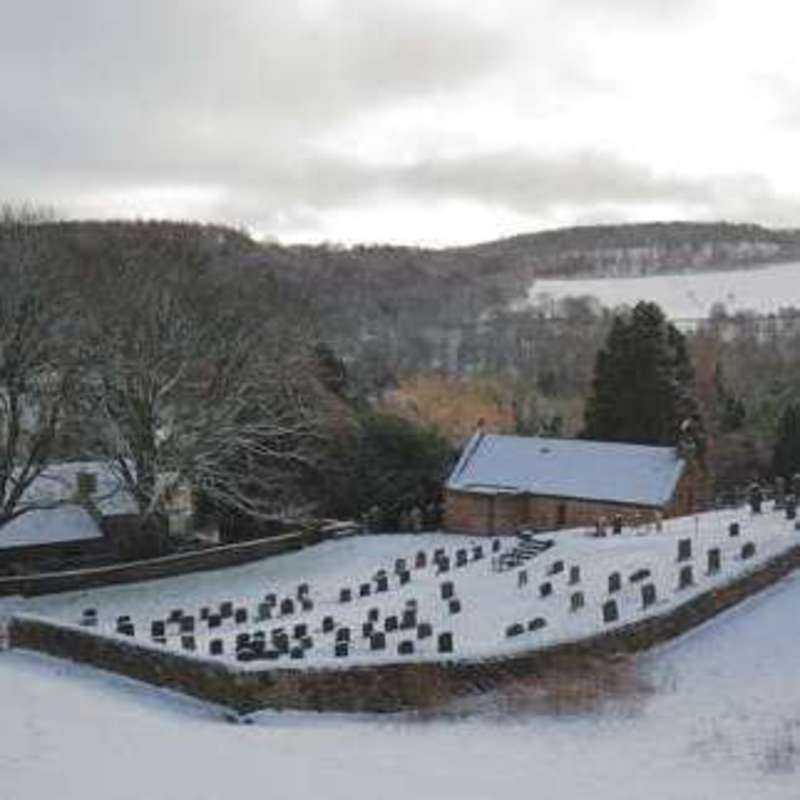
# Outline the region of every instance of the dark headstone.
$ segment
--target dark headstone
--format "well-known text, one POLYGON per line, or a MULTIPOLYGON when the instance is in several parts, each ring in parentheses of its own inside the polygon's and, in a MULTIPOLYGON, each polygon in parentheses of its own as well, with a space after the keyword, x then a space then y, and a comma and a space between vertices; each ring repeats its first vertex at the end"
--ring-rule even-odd
POLYGON ((201 607, 199 614, 199 618, 204 621, 206 621, 211 613, 209 607, 201 607))
POLYGON ((124 635, 129 636, 135 636, 135 629, 133 623, 129 622, 124 622, 117 625, 117 632, 124 635))
POLYGON ((681 562, 692 558, 692 544, 691 539, 684 538, 678 540, 678 553, 677 560, 681 562))
POLYGON ((266 642, 262 639, 251 639, 251 647, 258 657, 263 657, 266 647, 266 642))
POLYGON ((500 539, 496 538, 495 538, 492 543, 492 552, 495 553, 499 552, 501 548, 501 543, 500 539))
POLYGON ((523 569, 518 572, 517 577, 517 584, 518 588, 522 588, 528 584, 528 571, 523 569))
POLYGON ((621 580, 621 574, 618 572, 614 572, 609 575, 608 580, 608 593, 614 593, 621 590, 622 581, 621 580))
POLYGON ((708 573, 711 574, 718 572, 721 567, 721 552, 719 548, 712 548, 707 551, 708 567, 708 573))
POLYGON ((681 589, 691 586, 693 583, 693 573, 691 565, 686 565, 679 570, 679 584, 678 588, 681 589))
POLYGON ((475 545, 472 549, 473 560, 481 560, 483 557, 483 547, 480 545, 475 545))
POLYGON ((646 608, 652 605, 656 602, 656 589, 655 584, 649 583, 643 585, 641 588, 641 592, 643 608, 646 608))
POLYGON ((440 588, 441 600, 448 600, 454 596, 454 584, 450 581, 446 581, 441 584, 440 588))
POLYGON ((365 597, 371 595, 371 583, 362 583, 359 587, 359 597, 365 597))
POLYGON ((309 597, 303 597, 300 601, 303 612, 307 612, 313 610, 314 606, 313 602, 309 597))
POLYGON ((342 627, 336 630, 336 642, 350 643, 350 627, 342 627))
POLYGON ((468 551, 464 548, 456 550, 455 556, 455 567, 461 567, 466 566, 468 562, 468 551))
POLYGON ((180 621, 180 631, 183 633, 193 633, 195 629, 195 620, 193 616, 183 616, 180 621))
POLYGON ((740 532, 740 524, 737 522, 731 522, 729 526, 729 536, 734 537, 739 536, 740 532))
POLYGON ((341 588, 339 595, 339 603, 349 603, 352 598, 352 593, 350 588, 341 588))
POLYGON ((399 572, 399 579, 400 585, 405 585, 410 582, 411 573, 407 570, 399 572))
POLYGON ((548 574, 552 575, 561 574, 564 570, 564 564, 563 560, 557 560, 552 563, 549 570, 548 569, 548 574))
POLYGON ((376 578, 376 593, 379 593, 388 591, 388 576, 382 575, 376 578))
POLYGON ((291 648, 289 654, 291 659, 303 659, 305 656, 305 650, 299 646, 291 648))
POLYGON ((571 594, 570 599, 570 611, 576 611, 580 609, 585 605, 584 596, 583 592, 578 591, 571 594))
POLYGON ((348 657, 349 647, 348 642, 344 641, 336 641, 334 652, 336 657, 348 657))
POLYGON ((419 551, 416 555, 414 565, 416 569, 426 568, 427 563, 427 557, 425 551, 419 551))
POLYGON ((87 608, 83 610, 82 616, 85 618, 97 618, 97 610, 94 608, 87 608))
POLYGON ((623 525, 623 519, 621 515, 618 514, 613 517, 612 524, 612 530, 613 534, 621 534, 623 525))
POLYGON ((384 650, 386 645, 386 640, 385 633, 381 631, 375 631, 370 638, 370 650, 375 651, 384 650))
POLYGON ((547 624, 546 619, 542 617, 537 617, 528 622, 528 631, 535 631, 545 627, 547 624))
POLYGON ((220 627, 222 623, 222 618, 220 614, 213 613, 208 616, 208 625, 209 629, 213 628, 220 627))
POLYGON ((742 546, 741 551, 741 558, 746 560, 754 556, 756 552, 756 548, 755 543, 751 542, 747 542, 742 546))
POLYGON ((331 632, 335 626, 335 622, 333 616, 324 616, 322 622, 322 631, 325 633, 331 632))
POLYGON ((406 640, 399 642, 397 651, 399 655, 409 655, 414 653, 414 642, 411 640, 406 640))
POLYGON ((160 620, 155 620, 151 622, 151 637, 165 637, 165 625, 164 621, 160 620))
POLYGON ((370 622, 363 622, 362 625, 362 638, 369 638, 372 634, 374 630, 374 624, 370 622))
POLYGON ((651 573, 649 569, 641 568, 630 575, 629 580, 630 582, 635 583, 643 580, 650 577, 651 573))
POLYGON ((545 582, 540 584, 539 591, 540 597, 544 598, 550 596, 552 593, 552 584, 549 582, 545 582))
POLYGON ((437 649, 439 653, 453 653, 453 637, 451 632, 443 632, 438 635, 437 644, 437 649))
POLYGON ((284 598, 280 604, 280 614, 283 616, 292 615, 295 609, 294 600, 291 598, 284 598))
POLYGON ((445 555, 445 548, 440 547, 435 549, 432 557, 434 561, 436 561, 445 555))
POLYGON ((405 609, 402 613, 400 624, 400 629, 406 629, 415 628, 417 624, 417 614, 415 609, 405 609))
POLYGON ((403 558, 396 558, 394 566, 394 571, 396 575, 406 570, 406 560, 403 558))
POLYGON ((132 620, 131 619, 129 615, 121 615, 117 617, 117 625, 128 623, 132 620))
POLYGON ((265 595, 264 600, 269 606, 273 607, 277 606, 277 595, 274 593, 269 593, 265 595))
POLYGON ((421 622, 417 627, 417 635, 418 639, 429 638, 432 634, 432 624, 425 622, 421 622))
POLYGON ((368 621, 373 622, 377 622, 380 616, 380 610, 377 608, 371 608, 368 612, 367 617, 368 621))
POLYGON ((266 620, 271 618, 271 607, 266 602, 258 603, 258 620, 266 620))
POLYGON ((264 654, 264 658, 267 660, 278 660, 281 654, 280 651, 275 649, 269 648, 270 649, 265 649, 264 654))
POLYGON ((308 634, 308 627, 306 623, 298 623, 294 625, 293 632, 293 637, 296 639, 300 639, 304 637, 308 634))
POLYGON ((309 594, 309 583, 300 583, 297 588, 297 595, 298 599, 305 597, 309 594))
POLYGON ((797 495, 793 494, 788 494, 785 499, 785 516, 787 520, 793 520, 796 518, 797 506, 797 495))
POLYGON ((398 621, 397 616, 393 615, 389 615, 384 620, 384 630, 387 632, 391 632, 397 630, 398 626, 398 621))
POLYGON ((444 556, 437 561, 437 574, 449 572, 450 568, 450 559, 444 556))
POLYGON ((451 598, 449 602, 449 610, 450 614, 455 614, 460 613, 461 609, 461 605, 460 600, 455 598, 451 598))
POLYGON ((222 618, 228 618, 233 616, 233 603, 230 601, 225 601, 220 604, 219 608, 219 612, 222 618))
POLYGON ((183 635, 181 638, 181 645, 183 649, 191 651, 195 651, 195 637, 192 635, 183 635))
POLYGON ((169 612, 168 621, 173 622, 179 622, 183 615, 182 609, 174 609, 169 612))
POLYGON ((603 621, 606 623, 610 623, 618 620, 619 616, 618 606, 616 600, 608 600, 603 604, 602 609, 603 621))
POLYGON ((569 575, 569 584, 572 585, 576 584, 580 582, 580 567, 576 565, 570 566, 569 575))
POLYGON ((304 650, 308 650, 312 649, 313 645, 313 640, 311 636, 304 636, 300 641, 300 645, 304 650))
POLYGON ((418 603, 417 599, 413 598, 408 598, 405 603, 406 608, 416 610, 418 609, 418 603))
POLYGON ((222 639, 212 639, 209 644, 209 651, 210 655, 223 655, 224 644, 222 639))
POLYGON ((240 649, 243 647, 249 646, 250 640, 250 633, 241 633, 236 635, 235 643, 236 649, 240 649))
POLYGON ((520 623, 515 623, 507 626, 505 633, 507 638, 515 637, 522 634, 525 630, 524 626, 520 623))

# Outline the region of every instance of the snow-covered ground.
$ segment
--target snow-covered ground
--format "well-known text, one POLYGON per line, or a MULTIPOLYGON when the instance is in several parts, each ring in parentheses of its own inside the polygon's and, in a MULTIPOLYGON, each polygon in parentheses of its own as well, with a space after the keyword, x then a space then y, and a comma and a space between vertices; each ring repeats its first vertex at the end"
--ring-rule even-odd
MULTIPOLYGON (((222 661, 243 669, 264 669, 273 665, 346 667, 354 664, 439 659, 438 633, 451 632, 454 644, 453 658, 481 658, 523 651, 578 639, 671 609, 712 586, 718 586, 800 541, 793 523, 767 505, 765 514, 753 515, 746 509, 725 510, 666 521, 662 532, 641 534, 629 528, 620 536, 595 539, 582 530, 554 534, 554 546, 520 566, 500 573, 493 569, 491 540, 437 533, 352 537, 240 567, 127 585, 29 599, 21 603, 21 612, 77 626, 86 608, 97 610, 96 634, 115 637, 118 617, 128 616, 134 626, 136 640, 145 645, 183 652, 192 657, 222 661), (286 630, 295 646, 305 633, 294 635, 296 624, 305 625, 312 644, 297 661, 284 654, 276 661, 236 661, 236 637, 263 631, 269 651, 274 629, 286 630), (416 623, 431 623, 433 636, 419 638, 416 626, 386 632, 386 649, 375 651, 361 629, 371 609, 377 610, 376 630, 384 631, 388 616, 400 620, 410 601, 417 601, 416 623), (166 642, 153 643, 151 621, 168 619, 173 609, 194 617, 193 651, 186 650, 178 621, 167 625, 166 642), (679 588, 678 539, 691 539, 694 584, 679 588), (215 614, 225 601, 247 612, 246 622, 228 616, 215 628, 200 618, 202 607, 215 614), (348 656, 335 656, 335 639, 342 627, 351 630, 348 656), (441 599, 441 585, 451 581, 461 610, 452 614, 449 600, 441 599), (270 592, 276 595, 278 605, 267 619, 259 619, 259 606, 270 592), (431 557, 438 547, 450 557, 450 570, 442 575, 431 557), (610 599, 617 600, 619 620, 604 622, 601 606, 610 599), (707 574, 707 550, 720 548, 721 570, 707 574), (657 603, 645 610, 642 601, 642 585, 655 584, 657 603), (303 612, 296 596, 299 583, 307 583, 312 608, 303 612), (411 579, 403 585, 394 571, 396 558, 405 558, 411 579), (388 575, 388 591, 378 593, 374 576, 382 568, 388 575), (609 593, 609 575, 619 572, 622 589, 609 593), (742 560, 741 547, 750 540, 755 544, 755 556, 742 560), (224 654, 210 656, 211 640, 222 639, 224 654), (293 598, 293 613, 278 614, 282 600, 293 598), (457 567, 456 551, 466 549, 470 557, 466 565, 457 567), (538 616, 546 620, 546 626, 529 632, 527 624, 538 616), (506 629, 519 622, 526 631, 509 639, 506 629), (413 654, 399 654, 400 641, 413 641, 413 654), (573 611, 572 594, 583 592, 583 607, 573 611), (426 555, 427 566, 415 570, 415 557, 420 551, 426 555), (740 525, 741 535, 731 538, 728 525, 735 520, 740 525), (340 602, 340 589, 351 589, 352 601, 340 602), (539 586, 549 581, 553 593, 542 598, 539 586), (649 570, 649 578, 630 580, 640 570, 649 570), (334 628, 323 630, 323 618, 331 616, 334 628), (473 547, 483 546, 484 557, 476 560, 473 547), (367 584, 369 596, 359 597, 360 585, 367 584), (554 563, 563 562, 562 572, 551 574, 554 563), (571 568, 579 568, 578 580, 572 583, 571 568)), ((506 551, 517 542, 512 537, 500 540, 506 551)), ((0 608, 13 606, 15 601, 4 601, 0 608)))
POLYGON ((503 696, 464 716, 420 719, 410 715, 354 716, 263 712, 248 726, 223 723, 219 710, 193 700, 91 669, 19 651, 0 653, 0 796, 5 800, 204 800, 253 795, 279 800, 283 798, 465 800, 548 798, 607 800, 795 800, 800 794, 800 621, 800 576, 795 575, 676 641, 638 659, 638 671, 654 690, 632 703, 612 703, 597 710, 559 715, 526 710, 510 714, 503 696))
POLYGON ((532 302, 547 297, 556 301, 569 296, 594 296, 602 305, 612 308, 622 304, 633 305, 641 299, 658 303, 669 317, 675 319, 706 318, 715 304, 723 303, 729 313, 748 310, 763 314, 771 313, 790 306, 800 309, 800 263, 785 264, 729 271, 622 278, 539 280, 529 288, 528 299, 532 302))

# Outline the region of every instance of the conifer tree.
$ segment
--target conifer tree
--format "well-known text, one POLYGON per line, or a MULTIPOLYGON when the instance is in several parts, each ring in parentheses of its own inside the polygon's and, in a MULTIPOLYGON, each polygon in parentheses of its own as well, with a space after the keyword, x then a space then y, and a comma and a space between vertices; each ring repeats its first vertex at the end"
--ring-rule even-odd
POLYGON ((785 408, 778 423, 777 437, 773 452, 773 472, 776 476, 789 477, 800 471, 800 403, 792 403, 785 408))
POLYGON ((591 395, 586 404, 583 438, 646 444, 673 445, 677 443, 686 420, 691 420, 691 435, 697 448, 702 451, 702 427, 693 388, 694 375, 684 336, 666 317, 657 304, 641 301, 630 311, 616 316, 607 340, 597 357, 591 395))

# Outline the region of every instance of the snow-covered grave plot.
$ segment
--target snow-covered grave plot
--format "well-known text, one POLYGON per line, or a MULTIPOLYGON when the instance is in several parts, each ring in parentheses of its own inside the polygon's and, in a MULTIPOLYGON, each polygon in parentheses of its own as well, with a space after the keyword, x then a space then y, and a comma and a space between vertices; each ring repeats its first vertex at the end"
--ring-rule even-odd
POLYGON ((670 610, 714 586, 720 586, 800 541, 794 522, 766 504, 765 513, 754 515, 748 509, 726 510, 665 521, 663 532, 626 531, 598 539, 582 529, 535 537, 526 544, 515 538, 483 539, 439 533, 362 536, 324 544, 241 567, 26 600, 18 610, 105 636, 132 637, 137 643, 231 664, 246 670, 311 666, 344 667, 358 664, 498 657, 577 640, 670 610), (731 523, 738 525, 738 535, 730 536, 731 523), (499 571, 498 564, 516 563, 499 571))

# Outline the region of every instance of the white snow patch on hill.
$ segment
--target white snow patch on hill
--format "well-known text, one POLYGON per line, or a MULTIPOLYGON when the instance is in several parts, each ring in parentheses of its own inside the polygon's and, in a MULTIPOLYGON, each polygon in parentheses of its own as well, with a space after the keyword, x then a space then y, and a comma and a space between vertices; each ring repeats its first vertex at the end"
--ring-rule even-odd
POLYGON ((649 276, 644 277, 544 280, 536 281, 528 291, 528 303, 551 299, 555 301, 571 296, 594 296, 602 305, 612 308, 623 304, 634 305, 641 300, 656 302, 671 319, 706 318, 715 304, 722 303, 730 314, 747 310, 768 315, 788 306, 800 307, 800 262, 777 265, 737 270, 649 276))

